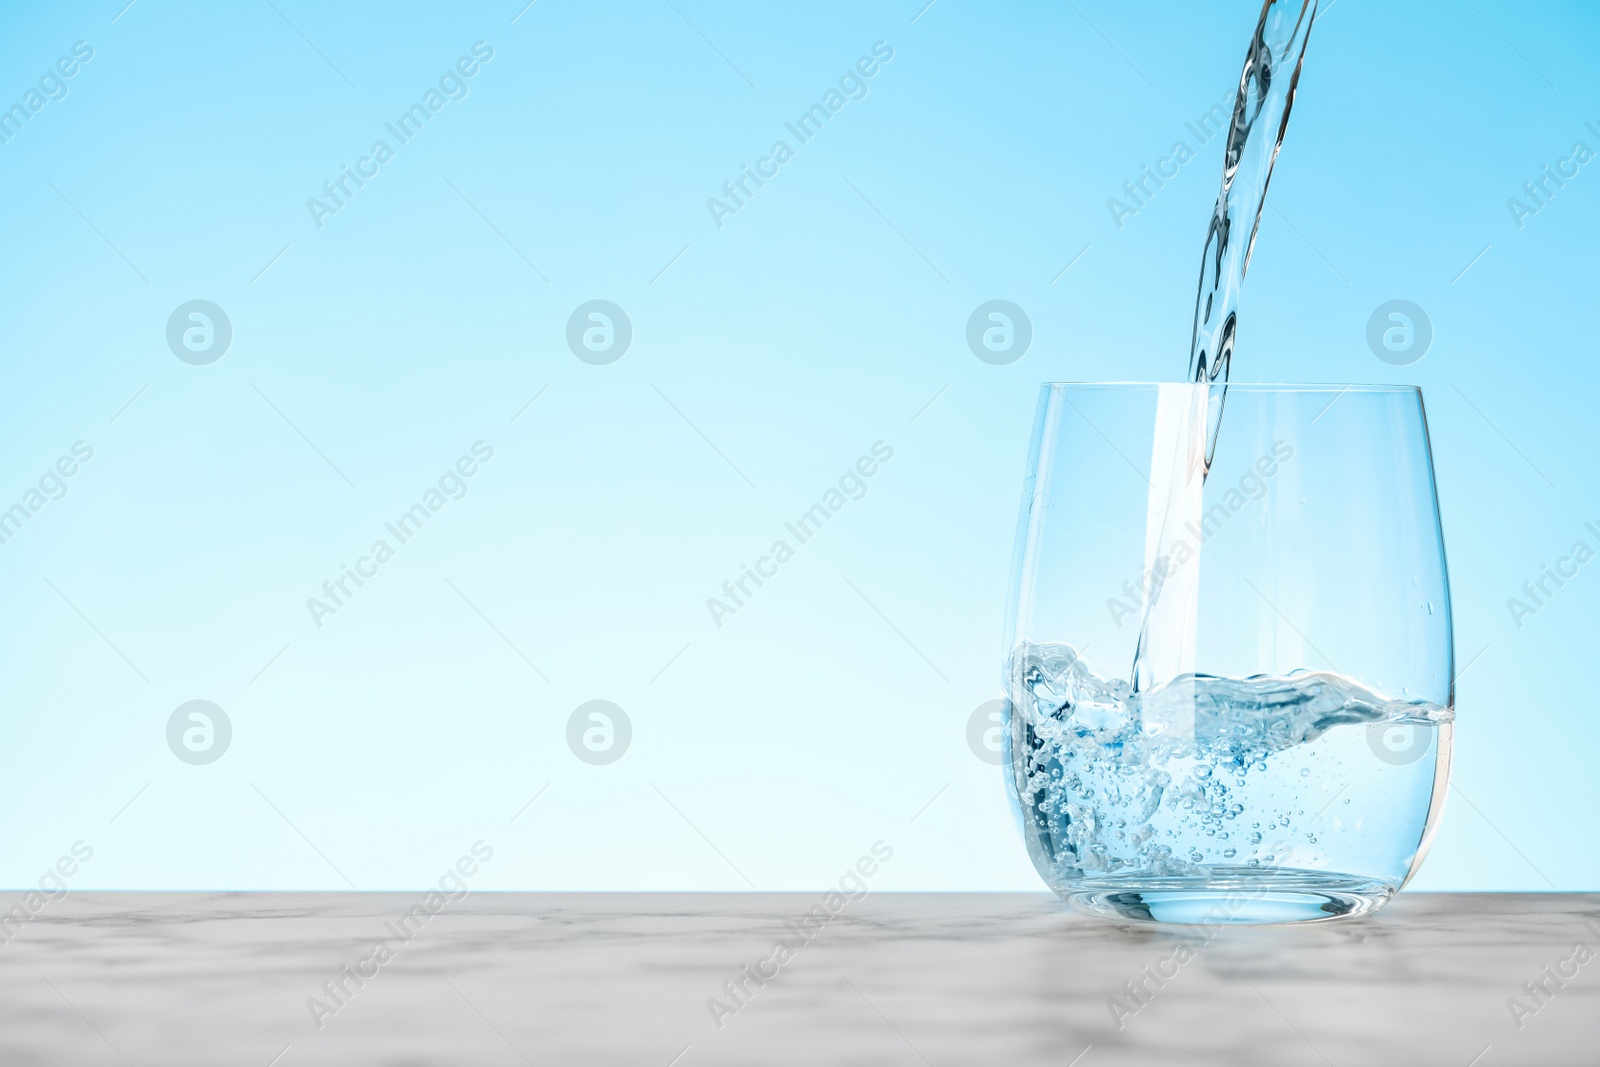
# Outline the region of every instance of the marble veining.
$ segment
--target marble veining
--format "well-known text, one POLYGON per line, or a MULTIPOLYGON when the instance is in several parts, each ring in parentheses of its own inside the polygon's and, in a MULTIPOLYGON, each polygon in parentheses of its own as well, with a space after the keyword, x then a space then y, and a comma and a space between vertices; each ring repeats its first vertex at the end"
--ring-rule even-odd
POLYGON ((1049 896, 1028 894, 873 894, 850 905, 805 941, 786 926, 822 899, 812 894, 474 894, 448 905, 404 942, 386 927, 422 899, 419 894, 83 894, 52 903, 0 947, 0 1062, 10 1067, 38 1064, 291 1067, 564 1064, 693 1067, 699 1064, 1051 1064, 1057 1067, 1394 1064, 1486 1067, 1600 1065, 1600 960, 1574 960, 1579 943, 1600 953, 1600 894, 1404 894, 1375 917, 1309 926, 1212 930, 1115 924, 1074 914, 1049 896), (771 955, 778 937, 794 946, 772 980, 735 1001, 723 986, 771 955), (334 999, 323 989, 346 965, 376 972, 334 999), (393 958, 365 964, 383 938, 393 958), (1536 998, 1523 985, 1544 982, 1536 998))

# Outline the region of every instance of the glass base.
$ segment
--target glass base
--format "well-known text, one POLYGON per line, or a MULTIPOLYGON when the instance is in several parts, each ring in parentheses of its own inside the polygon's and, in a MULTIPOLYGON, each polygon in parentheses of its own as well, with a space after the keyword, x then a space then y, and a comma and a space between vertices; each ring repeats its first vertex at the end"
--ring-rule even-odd
POLYGON ((1398 889, 1394 883, 1332 872, 1286 868, 1212 867, 1199 876, 1156 876, 1144 872, 1076 879, 1056 891, 1073 908, 1100 916, 1128 920, 1199 925, 1251 925, 1313 922, 1369 914, 1386 904, 1398 889))

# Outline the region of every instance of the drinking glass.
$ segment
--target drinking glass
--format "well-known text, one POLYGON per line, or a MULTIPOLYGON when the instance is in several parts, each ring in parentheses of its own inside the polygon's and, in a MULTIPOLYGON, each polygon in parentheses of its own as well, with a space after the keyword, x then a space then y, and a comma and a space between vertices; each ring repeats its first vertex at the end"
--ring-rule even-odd
POLYGON ((1377 386, 1054 383, 1042 386, 1026 476, 1007 616, 1005 765, 1008 786, 1033 863, 1049 887, 1078 909, 1120 918, 1189 923, 1299 922, 1368 913, 1385 904, 1417 871, 1434 832, 1448 783, 1454 699, 1451 607, 1424 408, 1417 388, 1377 386))

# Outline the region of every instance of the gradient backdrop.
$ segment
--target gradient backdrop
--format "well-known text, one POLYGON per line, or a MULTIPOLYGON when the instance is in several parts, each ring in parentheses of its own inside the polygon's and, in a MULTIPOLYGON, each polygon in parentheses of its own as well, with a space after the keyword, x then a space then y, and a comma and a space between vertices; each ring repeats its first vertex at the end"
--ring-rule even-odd
MULTIPOLYGON (((995 769, 968 747, 969 717, 998 693, 1002 615, 1035 389, 1041 380, 1174 379, 1185 366, 1200 243, 1218 184, 1221 144, 1186 127, 1231 95, 1259 4, 894 2, 750 7, 705 1, 317 5, 298 0, 109 2, 6 6, 0 17, 0 107, 14 105, 0 152, 7 252, 0 263, 0 507, 24 506, 0 551, 1 885, 26 886, 78 840, 94 849, 74 888, 394 889, 426 885, 479 838, 496 849, 474 888, 772 890, 823 886, 879 838, 896 849, 875 889, 1037 889, 995 769), (706 606, 878 442, 892 451, 865 488, 719 627, 706 606), (1032 343, 1007 366, 979 360, 966 340, 973 309, 1000 298, 1024 309, 1032 343), (566 339, 573 310, 597 298, 623 308, 633 335, 619 362, 580 361, 566 339), (191 766, 168 745, 168 719, 188 700, 213 701, 232 726, 223 758, 191 766), (567 739, 574 708, 600 698, 625 710, 632 740, 614 763, 580 761, 567 739), (221 307, 233 334, 222 358, 199 366, 175 356, 167 321, 193 299, 221 307), (493 454, 405 545, 384 531, 480 441, 493 454), (335 611, 314 620, 306 602, 383 538, 395 551, 335 611), (1129 215, 1107 205, 1182 139, 1196 154, 1129 215), (794 152, 733 214, 706 205, 782 139, 794 152), (823 130, 803 145, 786 128, 878 47, 823 130), (440 107, 407 142, 385 129, 432 88, 440 107), (322 185, 361 165, 370 175, 336 206, 322 185)), ((1600 563, 1589 563, 1532 614, 1513 619, 1506 602, 1600 525, 1594 406, 1600 166, 1572 150, 1600 151, 1600 12, 1590 3, 1336 1, 1317 25, 1245 293, 1236 380, 1420 383, 1428 404, 1458 623, 1458 784, 1418 889, 1597 889, 1594 660, 1600 563), (1421 361, 1391 366, 1368 347, 1368 318, 1395 298, 1423 308, 1433 339, 1421 361), (1522 191, 1548 167, 1569 172, 1538 204, 1522 191)))

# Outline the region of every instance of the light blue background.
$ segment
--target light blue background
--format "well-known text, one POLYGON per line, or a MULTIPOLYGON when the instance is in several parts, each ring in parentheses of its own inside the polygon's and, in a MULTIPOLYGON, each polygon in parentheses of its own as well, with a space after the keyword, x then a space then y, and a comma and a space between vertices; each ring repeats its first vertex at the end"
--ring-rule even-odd
MULTIPOLYGON (((10 104, 79 39, 95 56, 0 152, 7 253, 0 265, 0 496, 9 505, 80 438, 95 456, 0 552, 2 885, 26 885, 79 838, 95 847, 74 888, 395 888, 425 885, 479 837, 497 848, 481 888, 784 890, 824 885, 880 837, 897 851, 873 885, 889 889, 1037 889, 995 770, 966 747, 967 716, 998 691, 1000 634, 1026 443, 1040 380, 1173 379, 1184 369, 1201 236, 1217 189, 1221 139, 1199 147, 1184 127, 1230 93, 1259 5, 920 2, 762 7, 692 1, 349 5, 116 1, 0 14, 0 98, 10 104), (316 629, 304 603, 480 438, 495 457, 343 610, 316 629), (742 611, 715 628, 704 603, 880 439, 895 457, 742 611), (314 226, 305 203, 480 39, 495 57, 338 215, 314 226), (713 225, 706 201, 881 39, 895 58, 735 216, 713 225), (978 361, 963 339, 972 308, 997 297, 1025 307, 1036 333, 1025 359, 1002 368, 978 361), (565 346, 567 315, 594 297, 624 306, 636 335, 620 363, 590 367, 565 346), (166 718, 191 698, 226 708, 235 738, 221 762, 191 768, 166 749, 166 718), (236 335, 220 363, 190 367, 166 348, 167 316, 197 297, 225 307, 236 335), (593 768, 566 749, 567 715, 595 697, 627 709, 634 743, 619 763, 593 768), (1105 202, 1181 138, 1199 155, 1119 230, 1105 202)), ((1239 380, 1417 382, 1428 402, 1458 625, 1458 786, 1417 889, 1596 889, 1593 660, 1600 563, 1517 628, 1505 602, 1599 520, 1593 406, 1600 163, 1591 163, 1520 230, 1505 202, 1600 124, 1600 13, 1590 4, 1336 2, 1316 29, 1247 286, 1234 376, 1239 380), (1367 316, 1393 297, 1425 307, 1436 337, 1421 363, 1391 367, 1366 348, 1367 316)))

